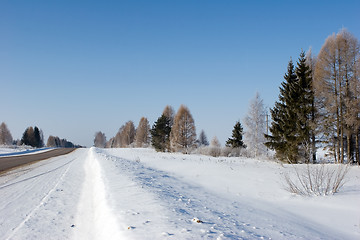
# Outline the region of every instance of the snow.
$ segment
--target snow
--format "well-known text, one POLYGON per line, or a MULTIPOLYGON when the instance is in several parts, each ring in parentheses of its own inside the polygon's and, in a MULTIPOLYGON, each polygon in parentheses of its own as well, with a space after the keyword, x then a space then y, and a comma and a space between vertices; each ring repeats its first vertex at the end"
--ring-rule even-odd
POLYGON ((0 147, 0 157, 5 157, 19 155, 35 154, 48 151, 54 148, 44 148, 30 149, 19 147, 21 148, 6 148, 2 147, 1 149, 0 147))
POLYGON ((294 196, 283 189, 282 173, 291 167, 264 160, 239 158, 216 158, 200 155, 187 155, 171 153, 157 153, 150 149, 103 149, 92 148, 77 150, 73 153, 22 167, 0 176, 0 239, 360 239, 360 209, 357 205, 360 201, 360 167, 352 167, 347 177, 347 182, 339 193, 331 196, 317 197, 294 196))

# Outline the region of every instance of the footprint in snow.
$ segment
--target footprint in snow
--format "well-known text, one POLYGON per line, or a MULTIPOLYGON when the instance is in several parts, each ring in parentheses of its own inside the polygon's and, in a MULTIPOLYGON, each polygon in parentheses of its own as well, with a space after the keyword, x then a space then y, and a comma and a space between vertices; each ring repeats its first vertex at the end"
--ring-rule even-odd
POLYGON ((199 223, 203 223, 204 222, 199 219, 195 217, 195 218, 192 219, 193 222, 199 223))

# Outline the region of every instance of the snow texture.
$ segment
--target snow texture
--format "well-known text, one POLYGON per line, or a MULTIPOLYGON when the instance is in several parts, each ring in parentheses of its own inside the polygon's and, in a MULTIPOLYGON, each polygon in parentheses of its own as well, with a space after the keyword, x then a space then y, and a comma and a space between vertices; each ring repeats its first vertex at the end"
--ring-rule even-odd
POLYGON ((70 154, 54 158, 16 169, 0 176, 0 239, 360 239, 360 210, 358 206, 360 199, 360 167, 352 167, 345 186, 341 192, 332 196, 310 198, 292 195, 283 189, 282 173, 290 170, 290 166, 261 160, 238 158, 213 158, 208 156, 159 153, 149 149, 103 149, 92 148, 78 150, 70 154))

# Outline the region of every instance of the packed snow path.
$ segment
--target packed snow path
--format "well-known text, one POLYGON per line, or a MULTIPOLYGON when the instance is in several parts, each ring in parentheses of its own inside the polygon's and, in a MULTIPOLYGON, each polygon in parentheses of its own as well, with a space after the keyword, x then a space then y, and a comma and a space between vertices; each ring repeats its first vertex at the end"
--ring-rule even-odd
MULTIPOLYGON (((24 167, 0 177, 0 239, 7 239, 352 239, 353 235, 347 236, 333 230, 328 226, 315 223, 286 211, 278 206, 258 201, 251 201, 247 198, 238 197, 236 201, 178 174, 168 171, 161 170, 142 161, 143 156, 141 150, 136 157, 123 150, 103 150, 92 148, 90 149, 80 149, 71 154, 24 167)), ((159 157, 154 153, 150 157, 159 157)))

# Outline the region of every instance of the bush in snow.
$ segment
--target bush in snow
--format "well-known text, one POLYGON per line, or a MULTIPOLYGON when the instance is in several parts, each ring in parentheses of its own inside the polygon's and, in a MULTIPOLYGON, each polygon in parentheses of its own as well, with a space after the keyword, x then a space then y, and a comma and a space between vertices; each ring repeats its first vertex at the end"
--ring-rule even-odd
MULTIPOLYGON (((292 166, 294 171, 290 172, 284 173, 285 189, 290 192, 298 195, 317 196, 333 194, 339 191, 345 183, 345 178, 350 169, 349 165, 345 165, 341 164, 336 166, 332 165, 327 165, 323 164, 317 165, 313 165, 307 164, 305 168, 299 168, 294 165, 292 166)), ((302 167, 305 165, 300 165, 302 167)))
POLYGON ((217 137, 216 136, 212 139, 209 149, 209 155, 213 156, 214 157, 219 157, 221 153, 221 146, 219 141, 217 137))

